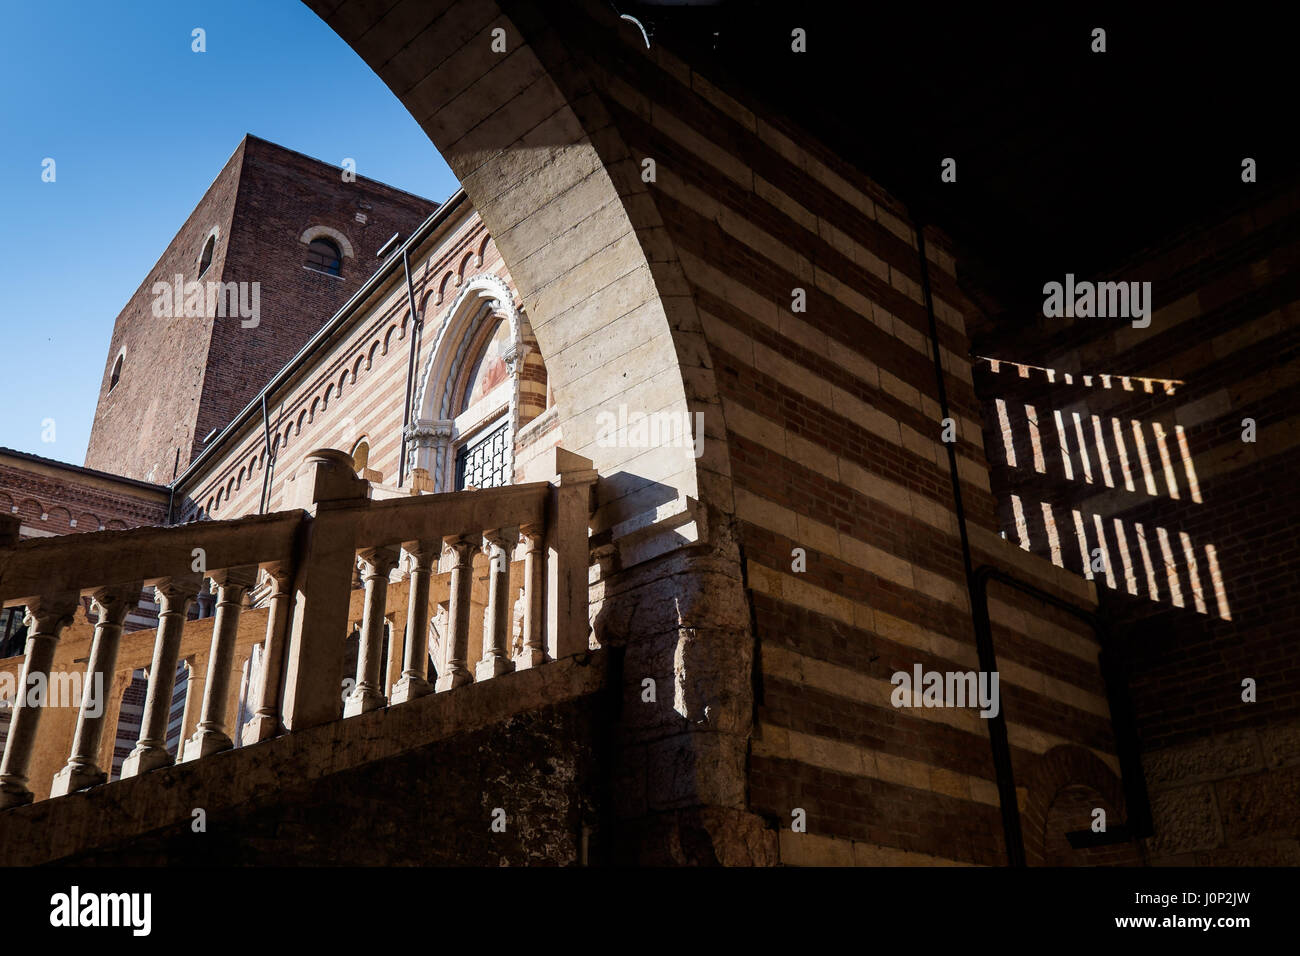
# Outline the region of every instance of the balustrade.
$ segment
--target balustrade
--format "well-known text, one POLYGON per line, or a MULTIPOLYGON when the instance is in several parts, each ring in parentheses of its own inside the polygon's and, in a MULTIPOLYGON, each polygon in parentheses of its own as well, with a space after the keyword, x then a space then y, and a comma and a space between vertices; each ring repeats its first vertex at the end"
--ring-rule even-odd
MULTIPOLYGON (((0 810, 32 801, 29 776, 38 750, 43 756, 37 770, 54 758, 52 797, 104 783, 111 768, 114 708, 107 708, 101 694, 135 669, 146 668, 148 681, 138 740, 121 767, 123 779, 203 758, 237 746, 231 725, 238 671, 254 643, 262 642, 261 665, 244 695, 252 715, 239 734, 242 746, 339 718, 343 673, 342 650, 351 614, 353 571, 361 565, 360 641, 354 687, 343 704, 345 719, 535 666, 588 648, 588 525, 596 476, 589 461, 556 449, 554 480, 482 490, 371 500, 369 484, 355 476, 348 455, 331 449, 311 453, 285 492, 292 511, 228 521, 94 533, 26 541, 0 540, 0 603, 25 607, 29 633, 0 766, 0 810), (70 745, 64 723, 63 742, 38 734, 48 699, 27 689, 48 686, 60 639, 79 612, 83 595, 91 596, 96 619, 85 669, 84 691, 70 745), (174 758, 166 745, 178 665, 184 658, 191 666, 179 754, 174 758), (156 631, 123 635, 123 624, 143 586, 152 587, 159 609, 156 631), (447 604, 447 627, 435 681, 429 671, 430 607, 447 604), (522 588, 522 648, 511 657, 512 594, 522 588), (215 615, 187 622, 189 610, 199 600, 215 609, 215 615), (482 617, 482 650, 471 647, 470 635, 482 617), (404 552, 407 580, 389 584, 404 552), (195 553, 203 553, 210 571, 191 570, 195 553), (391 627, 390 662, 383 655, 386 622, 391 627), (437 573, 441 551, 449 554, 449 572, 437 573), (202 706, 193 698, 202 679, 202 706)), ((84 641, 89 624, 82 615, 69 640, 84 641)))

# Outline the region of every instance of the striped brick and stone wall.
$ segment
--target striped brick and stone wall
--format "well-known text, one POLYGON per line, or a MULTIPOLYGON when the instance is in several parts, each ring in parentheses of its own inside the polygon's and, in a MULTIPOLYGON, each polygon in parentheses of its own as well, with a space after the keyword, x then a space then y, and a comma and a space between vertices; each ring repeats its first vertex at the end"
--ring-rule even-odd
POLYGON ((1148 329, 1103 319, 1042 320, 982 344, 975 379, 986 404, 986 431, 1001 525, 1010 540, 1074 573, 1094 580, 1117 639, 1123 643, 1157 831, 1147 846, 1152 862, 1243 865, 1300 863, 1296 810, 1300 781, 1300 679, 1293 648, 1300 601, 1300 550, 1293 530, 1300 521, 1295 495, 1299 361, 1300 188, 1262 185, 1239 209, 1208 227, 1172 238, 1107 278, 1152 282, 1155 308, 1148 329), (1255 683, 1254 700, 1243 700, 1247 678, 1255 683))
MULTIPOLYGON (((895 669, 975 669, 975 641, 916 234, 902 206, 786 121, 766 114, 628 29, 600 4, 400 4, 321 0, 309 4, 366 59, 422 124, 459 178, 503 254, 545 359, 565 447, 592 458, 600 472, 592 596, 594 638, 626 655, 615 808, 630 851, 663 862, 781 862, 1001 863, 1006 859, 987 723, 966 709, 895 709, 886 692, 895 669), (702 417, 702 451, 599 441, 598 419, 619 410, 702 417), (807 833, 791 831, 794 810, 806 811, 807 833)), ((1064 832, 1087 828, 1086 805, 1124 816, 1111 718, 1091 630, 1073 617, 993 586, 989 604, 1028 858, 1059 859, 1064 832)), ((1000 539, 953 260, 940 233, 929 231, 926 258, 973 563, 998 565, 1069 603, 1092 606, 1094 586, 1000 539)))

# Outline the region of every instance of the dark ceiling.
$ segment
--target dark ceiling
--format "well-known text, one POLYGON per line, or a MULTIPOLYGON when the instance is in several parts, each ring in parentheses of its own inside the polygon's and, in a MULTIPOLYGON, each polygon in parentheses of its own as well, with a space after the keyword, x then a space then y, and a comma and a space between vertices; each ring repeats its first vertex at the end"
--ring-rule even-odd
POLYGON ((647 23, 654 41, 684 55, 700 72, 741 82, 761 100, 797 120, 907 203, 915 216, 943 227, 958 244, 966 288, 1001 323, 1041 309, 1043 283, 1069 272, 1085 276, 1122 263, 1145 246, 1212 218, 1251 195, 1297 175, 1295 41, 1291 16, 1251 6, 1163 10, 1051 4, 1029 13, 998 12, 989 5, 826 3, 729 0, 706 4, 615 0, 610 5, 647 23), (1242 184, 1240 163, 1247 155, 1258 161, 1259 185, 1242 184), (940 182, 942 158, 957 158, 957 183, 940 182), (807 30, 807 53, 791 51, 791 29, 807 30), (1107 53, 1090 50, 1094 27, 1106 29, 1107 53))

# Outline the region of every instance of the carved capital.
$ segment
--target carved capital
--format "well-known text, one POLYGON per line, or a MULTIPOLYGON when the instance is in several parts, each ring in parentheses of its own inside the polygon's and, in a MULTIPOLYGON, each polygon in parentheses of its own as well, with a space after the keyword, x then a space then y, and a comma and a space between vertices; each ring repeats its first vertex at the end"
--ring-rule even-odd
POLYGON ((92 608, 99 617, 99 623, 120 626, 124 623, 126 616, 138 606, 142 587, 142 582, 136 582, 131 584, 99 588, 92 592, 92 608))
POLYGON ((365 548, 358 553, 363 581, 387 578, 391 572, 397 565, 400 555, 398 549, 392 547, 365 548))
POLYGON ((458 565, 466 566, 471 562, 473 553, 479 549, 481 540, 480 536, 463 535, 451 536, 443 539, 444 550, 453 554, 458 565))
POLYGON ((56 635, 71 623, 77 610, 81 605, 80 595, 75 592, 62 592, 28 599, 24 621, 30 634, 49 634, 56 635))
POLYGON ((452 435, 454 422, 447 420, 436 420, 422 419, 408 425, 405 432, 405 437, 417 448, 439 448, 449 444, 452 435))
POLYGON ((532 350, 532 346, 523 342, 511 342, 502 354, 502 358, 506 364, 511 376, 517 376, 524 360, 532 350))

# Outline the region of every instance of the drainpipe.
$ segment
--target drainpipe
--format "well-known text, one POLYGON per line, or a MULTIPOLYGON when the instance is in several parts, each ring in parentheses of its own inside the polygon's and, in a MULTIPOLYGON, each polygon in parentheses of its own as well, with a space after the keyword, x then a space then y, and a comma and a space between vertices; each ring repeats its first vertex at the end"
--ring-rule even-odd
POLYGON ((268 499, 271 471, 273 463, 269 424, 269 415, 265 391, 264 391, 261 398, 264 428, 264 436, 266 460, 266 465, 264 472, 263 486, 259 503, 259 514, 264 514, 268 499))
MULTIPOLYGON (((1024 845, 1004 708, 999 706, 997 714, 987 719, 1008 862, 1011 867, 1025 867, 1024 845)), ((997 666, 988 619, 986 600, 975 576, 957 464, 956 442, 944 442, 947 453, 964 570, 975 631, 975 640, 980 670, 985 673, 996 673, 997 666)), ((926 256, 923 224, 914 218, 912 222, 917 238, 923 296, 927 313, 931 346, 942 418, 950 418, 937 326, 926 256)))
POLYGON ((404 483, 407 447, 407 431, 410 421, 410 410, 414 374, 417 360, 419 338, 422 332, 422 319, 417 313, 409 262, 409 250, 404 247, 402 251, 403 261, 412 325, 404 405, 400 456, 399 463, 398 488, 404 483))
POLYGON ((995 581, 1057 608, 1090 626, 1095 634, 1099 648, 1099 666, 1105 683, 1125 797, 1127 834, 1134 838, 1151 836, 1154 832, 1148 793, 1140 757, 1140 748, 1131 708, 1124 668, 1119 646, 1101 615, 1043 590, 991 565, 983 565, 975 572, 976 583, 983 600, 983 627, 990 628, 987 609, 987 588, 989 581, 995 581))
MULTIPOLYGON (((1153 834, 1149 798, 1140 759, 1140 753, 1120 654, 1101 617, 987 564, 974 571, 958 470, 955 443, 945 443, 947 454, 979 662, 981 670, 990 673, 997 670, 987 598, 987 584, 992 579, 1062 610, 1091 625, 1100 647, 1099 663, 1106 689, 1125 796, 1127 824, 1132 837, 1144 837, 1153 834)), ((1015 868, 1027 865, 1004 708, 1000 707, 996 716, 989 718, 989 729, 1008 863, 1015 868)), ((927 314, 942 418, 950 418, 922 224, 915 219, 911 220, 917 236, 922 288, 927 314)))

